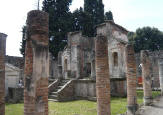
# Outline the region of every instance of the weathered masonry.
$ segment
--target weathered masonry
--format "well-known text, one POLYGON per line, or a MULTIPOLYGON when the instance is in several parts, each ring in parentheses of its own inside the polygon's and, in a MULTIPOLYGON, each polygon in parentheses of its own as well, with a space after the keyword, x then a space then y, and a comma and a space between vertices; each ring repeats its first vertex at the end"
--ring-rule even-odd
POLYGON ((127 111, 127 115, 135 115, 135 113, 137 109, 137 101, 136 86, 136 65, 135 56, 134 49, 132 45, 126 45, 126 51, 125 49, 126 57, 126 69, 127 85, 127 104, 128 102, 127 109, 128 107, 127 111))
POLYGON ((95 53, 96 69, 96 84, 97 100, 97 104, 98 108, 97 111, 98 115, 109 115, 111 114, 110 103, 110 82, 109 73, 108 56, 108 48, 107 39, 106 37, 101 35, 97 35, 95 42, 95 53))
POLYGON ((159 59, 159 74, 160 82, 161 94, 163 97, 163 57, 159 59))
POLYGON ((7 35, 2 33, 0 33, 0 115, 5 115, 5 61, 6 47, 6 39, 7 35))
POLYGON ((26 41, 25 62, 24 78, 25 80, 24 99, 24 115, 48 115, 48 86, 49 66, 49 62, 48 43, 48 14, 44 12, 36 10, 35 10, 28 13, 27 22, 27 36, 26 41))
POLYGON ((149 57, 149 52, 145 50, 143 50, 142 52, 141 50, 141 55, 142 69, 143 84, 144 98, 144 105, 149 105, 152 101, 152 89, 151 85, 152 79, 151 81, 152 77, 152 73, 151 75, 152 71, 151 73, 152 69, 152 66, 151 61, 149 57))
MULTIPOLYGON (((63 51, 60 51, 58 55, 58 60, 53 60, 51 64, 51 70, 50 77, 54 79, 60 78, 65 79, 89 79, 94 80, 94 87, 95 85, 96 74, 95 67, 95 38, 97 37, 89 37, 83 36, 81 32, 77 31, 78 32, 72 32, 68 33, 68 44, 63 51)), ((126 29, 116 24, 112 21, 105 21, 104 23, 97 26, 97 35, 101 35, 107 37, 108 51, 109 72, 111 83, 111 95, 114 96, 126 96, 126 84, 125 65, 126 65, 125 60, 125 55, 124 50, 125 52, 125 46, 128 42, 127 34, 128 32, 126 29)), ((83 84, 78 82, 78 87, 74 86, 76 88, 80 87, 80 90, 76 90, 75 90, 77 94, 80 94, 82 87, 80 84, 83 84)), ((85 84, 91 87, 92 83, 91 81, 91 84, 85 84)), ((91 95, 87 94, 84 95, 90 96, 91 95)), ((84 92, 88 92, 90 91, 86 91, 84 92)), ((95 91, 94 94, 96 94, 95 91)))

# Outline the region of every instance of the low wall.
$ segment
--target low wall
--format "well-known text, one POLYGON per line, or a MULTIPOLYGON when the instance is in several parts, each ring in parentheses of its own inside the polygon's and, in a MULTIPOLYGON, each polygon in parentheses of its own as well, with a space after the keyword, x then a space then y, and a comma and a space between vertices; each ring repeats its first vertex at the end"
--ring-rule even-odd
MULTIPOLYGON (((74 89, 75 98, 78 98, 76 99, 81 98, 91 100, 96 100, 96 81, 94 80, 74 80, 74 87, 75 91, 74 89)), ((124 97, 127 95, 127 90, 126 90, 127 88, 126 83, 126 79, 111 79, 111 96, 124 97)))
POLYGON ((66 84, 65 83, 65 87, 64 85, 60 91, 59 91, 57 95, 58 97, 58 101, 67 101, 74 100, 74 82, 75 81, 71 80, 66 84))
POLYGON ((75 94, 75 98, 82 98, 91 100, 95 100, 94 99, 96 96, 96 82, 93 80, 74 80, 75 94))
POLYGON ((8 99, 5 101, 12 103, 17 103, 23 100, 24 96, 24 88, 11 88, 9 87, 8 89, 9 93, 8 91, 8 96, 6 98, 8 99))

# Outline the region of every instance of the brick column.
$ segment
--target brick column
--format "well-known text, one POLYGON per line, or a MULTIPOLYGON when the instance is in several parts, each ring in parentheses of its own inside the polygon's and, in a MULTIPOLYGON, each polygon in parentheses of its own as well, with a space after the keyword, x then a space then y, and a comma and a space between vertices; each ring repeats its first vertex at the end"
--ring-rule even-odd
POLYGON ((160 58, 159 61, 158 65, 159 63, 159 74, 160 84, 161 94, 163 97, 163 58, 160 58))
POLYGON ((134 49, 132 45, 126 45, 125 50, 126 58, 125 56, 126 66, 126 70, 127 86, 127 104, 128 102, 127 109, 127 115, 135 115, 135 113, 137 109, 137 101, 136 86, 136 63, 134 49))
POLYGON ((24 78, 25 82, 24 95, 24 115, 48 115, 48 83, 49 69, 49 65, 48 40, 48 14, 44 12, 38 10, 34 10, 34 11, 29 12, 27 18, 27 28, 26 39, 25 60, 25 67, 24 78))
POLYGON ((2 33, 0 33, 0 115, 5 115, 5 61, 6 47, 6 39, 7 35, 2 33))
POLYGON ((152 67, 151 62, 149 58, 149 52, 144 50, 145 51, 141 51, 141 56, 142 70, 143 85, 144 97, 144 105, 149 105, 152 101, 152 90, 151 83, 152 71, 152 67))
POLYGON ((95 52, 96 68, 96 86, 97 102, 98 107, 97 109, 98 115, 109 115, 111 114, 110 103, 110 83, 109 72, 108 55, 108 42, 106 37, 101 35, 97 35, 95 42, 95 52))

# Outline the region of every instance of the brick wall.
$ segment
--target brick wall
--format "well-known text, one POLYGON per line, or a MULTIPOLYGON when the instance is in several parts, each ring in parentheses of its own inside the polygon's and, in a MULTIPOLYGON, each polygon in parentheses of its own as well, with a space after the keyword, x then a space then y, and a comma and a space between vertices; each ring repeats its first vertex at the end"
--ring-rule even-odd
POLYGON ((5 60, 6 46, 6 37, 8 36, 2 33, 0 33, 0 115, 5 115, 5 60))

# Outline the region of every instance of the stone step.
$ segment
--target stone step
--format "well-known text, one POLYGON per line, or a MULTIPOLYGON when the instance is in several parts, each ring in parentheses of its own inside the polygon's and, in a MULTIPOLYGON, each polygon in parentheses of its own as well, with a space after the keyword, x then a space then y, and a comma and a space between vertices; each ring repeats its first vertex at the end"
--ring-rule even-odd
POLYGON ((59 97, 56 95, 49 95, 49 99, 57 99, 59 97))
POLYGON ((68 82, 64 83, 60 83, 59 86, 63 86, 68 82))
POLYGON ((64 86, 59 86, 56 88, 60 89, 64 86))
POLYGON ((51 92, 52 95, 57 95, 57 92, 51 92))
POLYGON ((57 102, 59 101, 56 99, 48 99, 48 101, 57 102))
POLYGON ((70 80, 62 80, 61 83, 66 83, 70 80))

